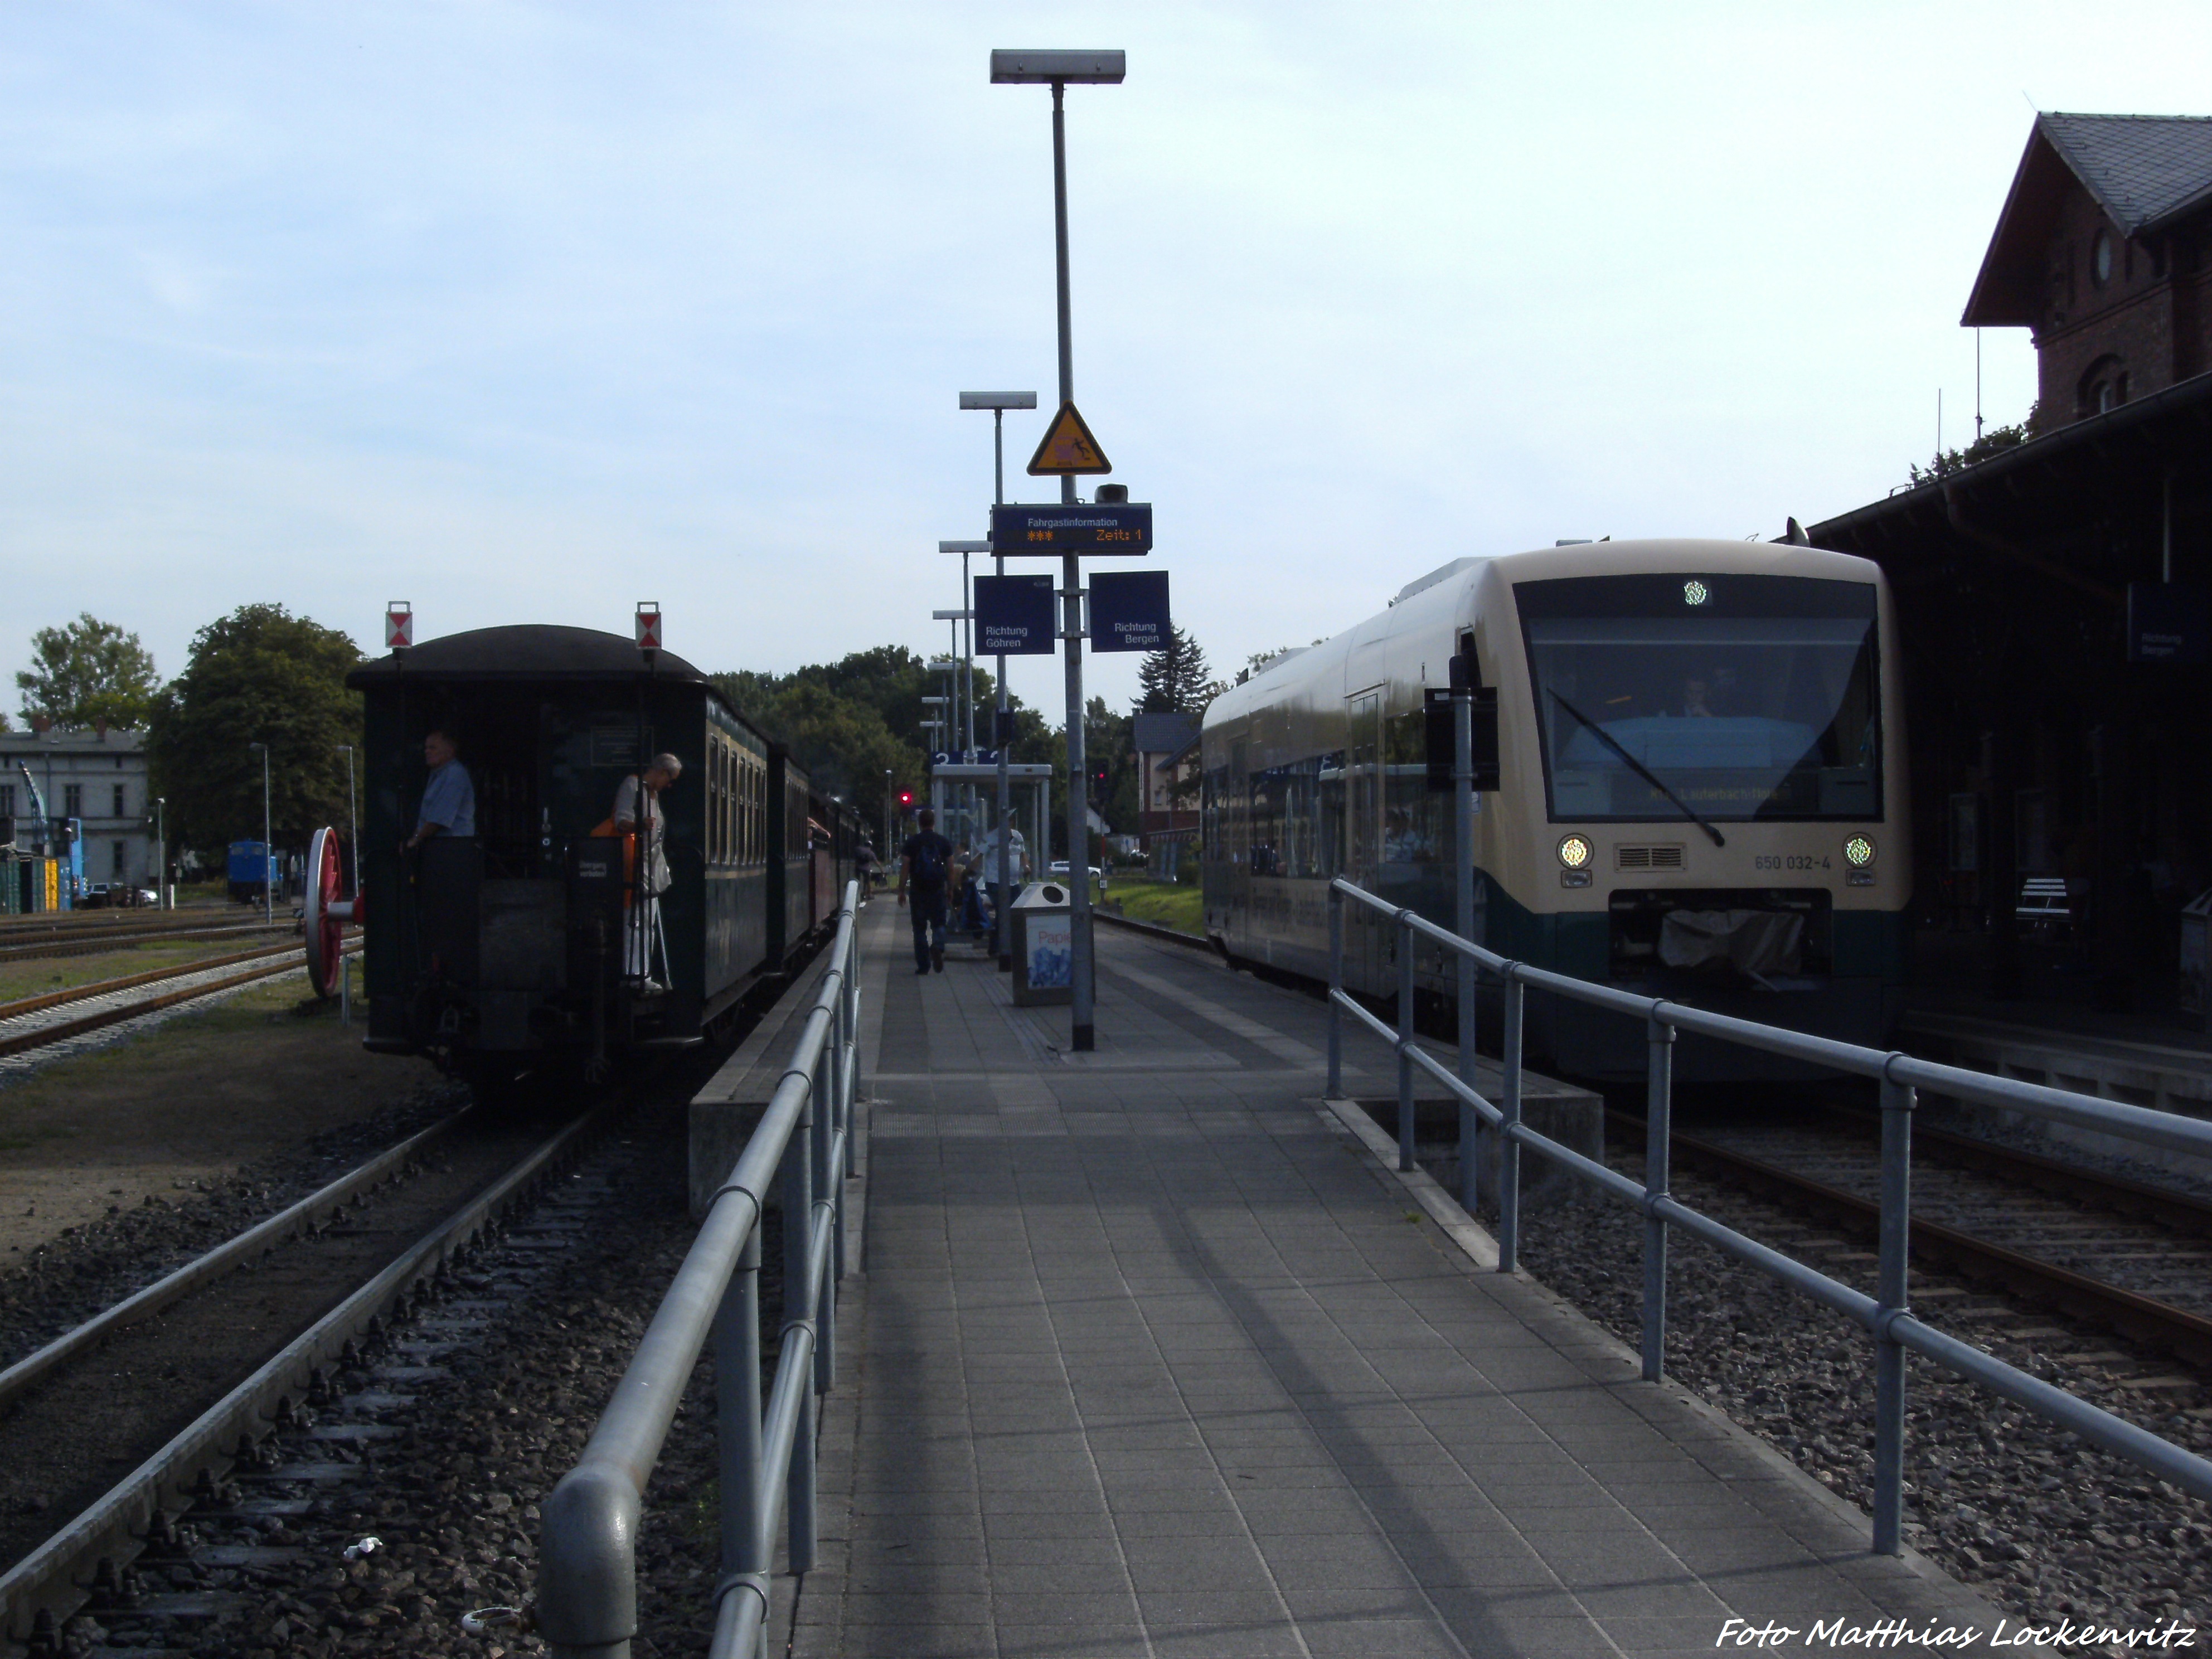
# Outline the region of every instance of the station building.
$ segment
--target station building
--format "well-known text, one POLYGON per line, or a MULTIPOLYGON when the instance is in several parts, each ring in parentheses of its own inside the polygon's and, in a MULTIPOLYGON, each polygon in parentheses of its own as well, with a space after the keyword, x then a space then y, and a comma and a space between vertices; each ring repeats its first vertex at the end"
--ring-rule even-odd
POLYGON ((2039 400, 2021 442, 1972 449, 1884 499, 1808 526, 1813 544, 1875 559, 1893 585, 1902 640, 1914 800, 1916 886, 1923 927, 1954 940, 1953 965, 1993 998, 2057 998, 2153 1015, 2189 1011, 2177 970, 2185 906, 2212 886, 2212 673, 2205 595, 2212 581, 2212 118, 2044 113, 2037 118, 1961 319, 1965 326, 2029 328, 2039 357, 2039 400))
POLYGON ((0 731, 0 819, 30 816, 34 811, 19 766, 27 767, 52 817, 81 818, 83 827, 83 872, 87 882, 152 886, 157 856, 154 845, 153 804, 149 791, 143 731, 115 728, 82 730, 50 726, 27 732, 0 731))

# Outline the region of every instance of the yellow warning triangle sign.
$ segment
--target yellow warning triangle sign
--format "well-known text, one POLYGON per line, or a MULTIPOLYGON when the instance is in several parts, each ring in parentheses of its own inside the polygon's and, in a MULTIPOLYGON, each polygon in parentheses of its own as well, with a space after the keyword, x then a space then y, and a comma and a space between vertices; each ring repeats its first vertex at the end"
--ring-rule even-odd
POLYGON ((1104 474, 1114 470, 1072 401, 1062 404, 1026 469, 1029 475, 1104 474))

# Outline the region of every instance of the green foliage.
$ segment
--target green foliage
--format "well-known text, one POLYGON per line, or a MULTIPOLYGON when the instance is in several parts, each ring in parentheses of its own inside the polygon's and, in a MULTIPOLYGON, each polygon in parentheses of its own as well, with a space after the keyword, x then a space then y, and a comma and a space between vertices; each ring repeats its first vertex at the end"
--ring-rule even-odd
POLYGON ((76 620, 63 627, 40 629, 32 635, 34 668, 15 674, 26 718, 45 717, 58 726, 83 729, 106 725, 124 729, 143 726, 160 685, 154 659, 136 635, 82 612, 76 620))
POLYGON ((249 744, 268 743, 270 817, 277 848, 302 848, 314 828, 347 822, 347 769, 339 745, 361 743, 361 698, 344 686, 343 678, 362 659, 350 638, 273 605, 249 605, 199 630, 192 641, 187 668, 154 700, 147 749, 155 793, 167 797, 169 833, 205 856, 217 856, 231 840, 259 838, 262 823, 263 758, 249 744))
POLYGON ((1909 465, 1910 483, 1914 486, 1932 483, 2029 441, 2039 434, 2041 424, 2039 404, 2031 408, 2028 416, 2021 423, 1989 428, 1982 436, 1968 446, 1938 453, 1925 469, 1916 464, 1909 465))
POLYGON ((1140 799, 1133 743, 1133 716, 1110 712, 1102 698, 1092 697, 1087 705, 1085 736, 1086 763, 1094 775, 1102 762, 1108 770, 1104 788, 1092 783, 1088 798, 1115 835, 1137 832, 1140 799))
MULTIPOLYGON (((853 805, 865 823, 879 828, 884 820, 885 772, 890 771, 892 789, 923 790, 927 757, 920 742, 923 703, 931 678, 923 659, 896 645, 850 654, 835 664, 807 665, 782 677, 742 670, 709 677, 747 720, 790 750, 821 787, 853 805)), ((978 672, 979 687, 988 678, 978 672)))
POLYGON ((1147 654, 1139 670, 1140 696, 1135 708, 1138 713, 1201 713, 1218 688, 1210 681, 1205 653, 1180 626, 1172 626, 1169 643, 1162 650, 1147 654))
POLYGON ((1116 873, 1106 904, 1125 917, 1204 937, 1203 890, 1194 880, 1179 884, 1162 882, 1148 875, 1116 873))
MULTIPOLYGON (((891 772, 891 788, 927 795, 927 752, 923 746, 924 696, 942 695, 945 677, 930 673, 925 659, 902 647, 888 645, 851 654, 833 664, 809 665, 782 677, 743 670, 709 676, 713 683, 751 723, 789 750, 823 787, 845 799, 878 835, 884 819, 885 770, 891 772)), ((1054 843, 1063 851, 1066 813, 1066 748, 1064 732, 1018 698, 1009 698, 1015 730, 1009 749, 1012 761, 1054 765, 1051 811, 1054 843)), ((1121 756, 1130 799, 1125 813, 1110 804, 1103 811, 1117 830, 1134 827, 1134 773, 1127 762, 1128 718, 1108 714, 1102 700, 1093 699, 1085 738, 1092 755, 1121 756)), ((978 742, 988 749, 995 688, 991 675, 980 662, 975 669, 978 742)))

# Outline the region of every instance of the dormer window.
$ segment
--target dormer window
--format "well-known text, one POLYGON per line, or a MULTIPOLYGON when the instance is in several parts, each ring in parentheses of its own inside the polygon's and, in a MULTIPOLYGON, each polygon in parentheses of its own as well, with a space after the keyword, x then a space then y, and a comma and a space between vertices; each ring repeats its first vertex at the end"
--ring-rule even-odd
POLYGON ((2110 281, 2113 273, 2114 256, 2113 240, 2108 229, 2100 228, 2094 237, 2090 256, 2090 269, 2094 285, 2101 289, 2110 281))

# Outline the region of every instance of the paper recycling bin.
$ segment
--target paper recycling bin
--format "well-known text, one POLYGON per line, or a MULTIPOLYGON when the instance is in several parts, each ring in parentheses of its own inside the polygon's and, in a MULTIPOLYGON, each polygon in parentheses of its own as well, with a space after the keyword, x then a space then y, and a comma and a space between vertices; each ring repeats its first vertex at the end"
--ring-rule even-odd
POLYGON ((1015 1006, 1028 1006, 1071 1003, 1072 1000, 1073 927, 1070 890, 1055 881, 1028 884, 1012 902, 1013 975, 1012 996, 1015 1006))

